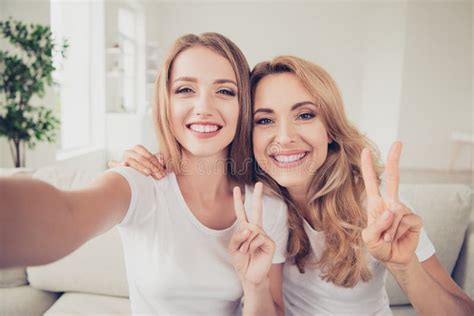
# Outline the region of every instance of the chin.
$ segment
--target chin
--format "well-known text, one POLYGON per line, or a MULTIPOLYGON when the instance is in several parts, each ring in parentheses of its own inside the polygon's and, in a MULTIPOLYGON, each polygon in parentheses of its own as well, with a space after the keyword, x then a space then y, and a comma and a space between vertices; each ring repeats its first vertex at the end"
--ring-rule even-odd
POLYGON ((289 175, 271 175, 274 180, 281 186, 286 188, 289 189, 293 187, 300 187, 305 184, 307 183, 308 179, 303 177, 292 174, 287 174, 289 175))
POLYGON ((227 149, 226 146, 217 146, 213 145, 211 146, 197 146, 187 149, 188 153, 195 157, 202 158, 212 157, 218 155, 222 155, 226 156, 227 149))

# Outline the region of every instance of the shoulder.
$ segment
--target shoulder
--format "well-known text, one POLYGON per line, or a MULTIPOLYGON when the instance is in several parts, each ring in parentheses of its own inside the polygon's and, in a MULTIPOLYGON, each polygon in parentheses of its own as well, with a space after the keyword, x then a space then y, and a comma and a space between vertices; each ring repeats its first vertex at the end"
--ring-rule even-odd
POLYGON ((131 193, 131 197, 128 210, 127 211, 125 217, 121 223, 121 227, 138 227, 148 219, 151 214, 156 214, 156 211, 166 207, 166 198, 172 189, 171 184, 172 178, 168 176, 160 180, 156 180, 152 177, 144 175, 132 168, 126 167, 117 167, 107 171, 107 173, 113 173, 118 174, 124 178, 128 183, 131 193))
POLYGON ((159 180, 154 179, 153 177, 144 175, 136 170, 129 167, 122 166, 110 169, 106 172, 111 172, 120 174, 124 178, 126 179, 130 186, 135 186, 141 189, 148 187, 165 188, 171 188, 171 179, 172 175, 169 175, 159 180))

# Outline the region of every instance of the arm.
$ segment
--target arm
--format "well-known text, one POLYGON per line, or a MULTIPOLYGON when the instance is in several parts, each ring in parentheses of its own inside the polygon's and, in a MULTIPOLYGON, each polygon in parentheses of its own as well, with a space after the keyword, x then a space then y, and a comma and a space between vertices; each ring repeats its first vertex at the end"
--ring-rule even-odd
POLYGON ((118 174, 108 172, 96 180, 93 185, 85 189, 76 191, 62 191, 44 182, 30 179, 12 178, 0 178, 0 229, 1 233, 0 244, 0 268, 15 266, 40 265, 60 259, 73 251, 90 239, 108 230, 121 221, 124 217, 128 208, 131 196, 130 188, 126 180, 118 174))
POLYGON ((456 284, 440 264, 435 255, 420 264, 415 255, 406 265, 387 263, 387 267, 409 298, 418 314, 423 315, 431 315, 438 314, 445 315, 449 314, 458 315, 474 315, 474 303, 456 284))
POLYGON ((362 231, 362 236, 370 254, 374 257, 382 261, 395 278, 414 306, 418 314, 425 315, 441 314, 472 315, 474 311, 473 301, 459 289, 441 266, 434 255, 421 265, 415 253, 419 240, 423 220, 400 202, 398 197, 399 179, 399 160, 401 152, 401 143, 395 143, 390 150, 386 164, 387 198, 382 198, 378 190, 378 184, 376 174, 372 167, 370 152, 363 150, 361 158, 361 164, 364 181, 366 187, 368 203, 368 226, 362 231))
POLYGON ((273 264, 270 270, 268 278, 258 285, 248 284, 244 284, 244 310, 243 315, 284 315, 284 308, 282 292, 282 270, 283 264, 273 264))

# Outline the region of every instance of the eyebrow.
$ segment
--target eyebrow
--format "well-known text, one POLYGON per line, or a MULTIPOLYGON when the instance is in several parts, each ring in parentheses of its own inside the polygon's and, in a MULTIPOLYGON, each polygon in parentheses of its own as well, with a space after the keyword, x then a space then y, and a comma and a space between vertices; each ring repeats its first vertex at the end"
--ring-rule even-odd
MULTIPOLYGON (((305 105, 310 104, 316 107, 316 106, 317 105, 310 101, 304 101, 296 103, 291 107, 291 111, 293 111, 300 107, 305 105)), ((272 109, 268 108, 260 108, 256 110, 253 112, 254 115, 259 112, 268 113, 274 113, 274 111, 272 109)))
MULTIPOLYGON (((182 81, 191 82, 198 82, 197 78, 191 77, 180 77, 176 79, 175 78, 174 82, 182 81)), ((238 86, 236 82, 232 80, 228 79, 218 79, 213 82, 215 84, 230 83, 236 86, 236 87, 238 86)))

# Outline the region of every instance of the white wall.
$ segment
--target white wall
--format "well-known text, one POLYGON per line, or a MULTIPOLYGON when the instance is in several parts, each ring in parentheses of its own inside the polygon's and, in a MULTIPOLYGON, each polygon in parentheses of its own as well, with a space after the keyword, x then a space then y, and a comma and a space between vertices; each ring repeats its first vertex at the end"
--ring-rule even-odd
MULTIPOLYGON (((401 115, 399 125, 401 139, 405 140, 405 154, 404 165, 415 168, 423 166, 435 169, 447 168, 452 148, 449 136, 454 129, 472 133, 473 116, 472 81, 472 52, 472 3, 463 3, 412 3, 407 6, 406 40, 402 84, 401 115)), ((471 148, 466 147, 455 164, 456 168, 470 168, 471 148)))
MULTIPOLYGON (((279 54, 293 54, 314 61, 328 70, 340 85, 349 118, 379 144, 384 153, 395 136, 406 143, 401 167, 427 169, 447 169, 451 147, 449 136, 453 128, 471 132, 474 119, 472 97, 473 50, 472 1, 438 1, 353 1, 349 2, 309 1, 282 2, 264 1, 238 3, 231 1, 181 1, 177 3, 162 1, 145 1, 147 41, 159 41, 163 54, 175 38, 186 33, 219 32, 229 37, 244 51, 251 65, 279 54)), ((20 18, 49 24, 49 7, 46 0, 26 1, 3 0, 4 12, 20 18)), ((41 152, 43 145, 27 156, 28 164, 49 160, 47 150, 41 152)), ((471 153, 466 149, 456 164, 457 169, 470 168, 471 153)), ((7 148, 0 143, 0 165, 4 166, 11 161, 7 148)))
MULTIPOLYGON (((471 41, 472 5, 470 1, 428 2, 383 1, 377 2, 359 1, 347 2, 301 1, 291 3, 253 2, 235 3, 181 1, 177 3, 147 3, 149 16, 147 27, 149 39, 160 41, 164 51, 175 38, 186 33, 200 33, 208 31, 216 31, 229 37, 243 50, 252 66, 259 61, 281 54, 292 54, 306 58, 320 64, 330 72, 338 83, 344 98, 348 115, 355 124, 378 144, 384 156, 394 138, 399 138, 406 144, 401 165, 406 168, 429 169, 447 169, 451 147, 449 136, 453 128, 472 132, 472 52, 471 41)), ((465 149, 463 156, 456 163, 457 169, 470 169, 471 152, 465 149)))
POLYGON ((240 4, 230 3, 197 3, 179 4, 162 3, 157 5, 153 16, 151 32, 166 49, 176 38, 186 33, 200 33, 210 31, 216 31, 229 37, 241 48, 247 57, 251 68, 257 63, 277 55, 286 54, 297 55, 317 62, 323 66, 334 76, 343 92, 347 105, 347 109, 351 117, 357 118, 361 101, 360 77, 363 67, 362 61, 363 47, 361 40, 364 34, 366 10, 371 8, 367 5, 340 3, 261 3, 244 3, 240 4))

